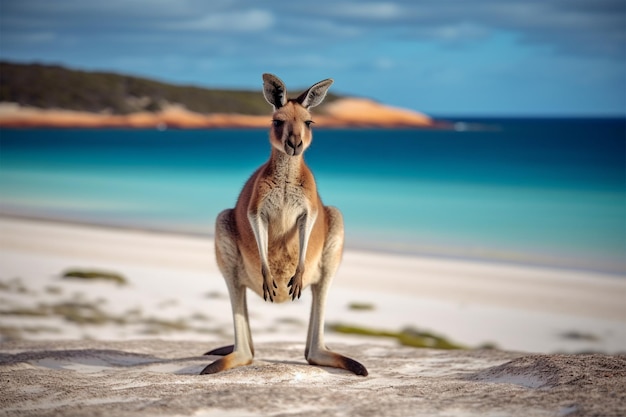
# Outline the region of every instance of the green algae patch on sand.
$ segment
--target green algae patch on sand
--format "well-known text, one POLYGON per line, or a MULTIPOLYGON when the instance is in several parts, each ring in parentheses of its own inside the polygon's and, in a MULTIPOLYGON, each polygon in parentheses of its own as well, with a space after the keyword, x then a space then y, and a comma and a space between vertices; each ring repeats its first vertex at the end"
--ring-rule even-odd
POLYGON ((129 283, 126 278, 120 274, 112 272, 93 270, 85 270, 73 269, 65 271, 62 275, 62 278, 67 279, 79 279, 88 281, 91 280, 97 280, 113 282, 119 285, 125 285, 129 283))
POLYGON ((350 310, 359 311, 371 311, 375 310, 375 308, 374 304, 362 302, 353 302, 348 305, 348 309, 350 310))
POLYGON ((341 324, 335 324, 329 326, 331 330, 339 333, 359 335, 374 337, 396 338, 401 345, 419 348, 450 349, 468 349, 466 347, 448 340, 444 337, 430 332, 422 331, 412 328, 406 328, 398 332, 366 328, 341 324))

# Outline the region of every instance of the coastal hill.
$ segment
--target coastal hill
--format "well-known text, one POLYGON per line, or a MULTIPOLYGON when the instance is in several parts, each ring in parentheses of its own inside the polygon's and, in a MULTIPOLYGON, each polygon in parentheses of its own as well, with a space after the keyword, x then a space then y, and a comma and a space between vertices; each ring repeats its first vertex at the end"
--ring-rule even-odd
MULTIPOLYGON (((262 95, 261 88, 257 91, 210 89, 193 86, 179 86, 148 79, 114 73, 78 71, 58 66, 0 62, 0 127, 117 127, 158 128, 173 127, 180 128, 267 127, 269 108, 262 95)), ((340 96, 330 93, 324 103, 315 109, 316 121, 322 127, 430 127, 433 123, 429 117, 414 111, 386 106, 369 99, 340 96)))

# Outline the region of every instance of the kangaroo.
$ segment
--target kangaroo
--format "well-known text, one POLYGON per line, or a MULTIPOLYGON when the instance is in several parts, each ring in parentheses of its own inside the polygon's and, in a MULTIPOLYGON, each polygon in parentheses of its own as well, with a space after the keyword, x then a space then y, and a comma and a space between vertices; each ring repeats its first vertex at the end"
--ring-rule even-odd
POLYGON ((331 351, 324 344, 324 315, 327 293, 342 256, 344 237, 343 219, 339 209, 322 204, 312 172, 304 162, 303 153, 312 141, 310 108, 319 105, 323 100, 333 80, 327 79, 316 83, 295 99, 288 99, 285 84, 273 74, 263 74, 264 97, 274 110, 269 136, 271 147, 270 159, 254 172, 245 184, 234 208, 222 211, 216 219, 215 244, 217 263, 228 287, 233 316, 235 343, 206 353, 223 357, 206 366, 200 374, 211 374, 252 363, 254 351, 248 317, 246 291, 248 287, 269 302, 282 302, 299 298, 303 289, 310 286, 312 291, 312 304, 305 353, 305 357, 309 364, 346 369, 358 375, 366 376, 368 372, 363 365, 352 359, 331 351))

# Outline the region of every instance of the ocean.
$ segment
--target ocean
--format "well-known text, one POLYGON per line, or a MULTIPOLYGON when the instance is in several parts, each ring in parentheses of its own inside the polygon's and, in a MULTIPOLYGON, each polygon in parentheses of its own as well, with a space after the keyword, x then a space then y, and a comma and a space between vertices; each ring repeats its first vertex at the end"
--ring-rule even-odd
MULTIPOLYGON (((472 119, 455 122, 454 129, 415 130, 343 129, 316 129, 312 146, 305 152, 305 160, 314 172, 323 203, 341 208, 345 218, 347 247, 446 257, 473 258, 626 274, 626 119, 472 119)), ((269 155, 268 132, 261 130, 136 130, 0 129, 0 214, 203 235, 213 234, 215 217, 222 209, 232 207, 245 180, 269 155)))

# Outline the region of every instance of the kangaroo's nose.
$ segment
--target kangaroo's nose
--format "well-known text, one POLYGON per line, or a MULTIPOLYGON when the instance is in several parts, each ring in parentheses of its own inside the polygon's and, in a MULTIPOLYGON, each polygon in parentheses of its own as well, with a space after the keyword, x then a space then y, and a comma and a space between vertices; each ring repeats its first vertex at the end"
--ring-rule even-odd
POLYGON ((292 136, 287 139, 285 149, 286 153, 293 156, 294 155, 298 155, 302 152, 303 148, 303 142, 301 138, 296 136, 292 136))

